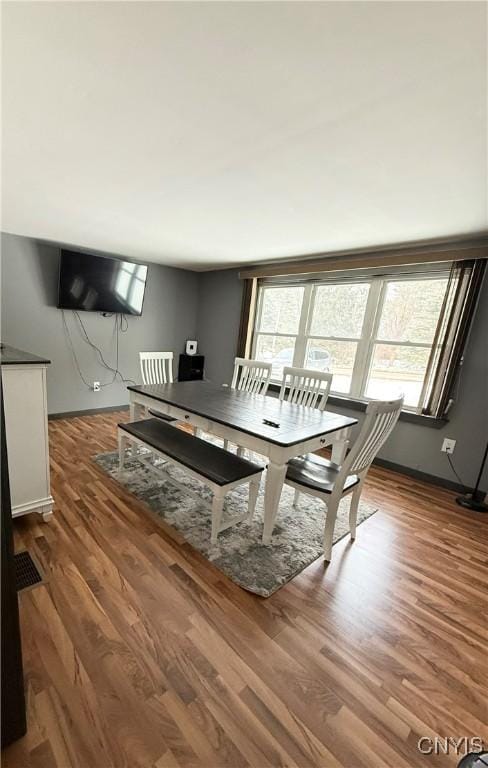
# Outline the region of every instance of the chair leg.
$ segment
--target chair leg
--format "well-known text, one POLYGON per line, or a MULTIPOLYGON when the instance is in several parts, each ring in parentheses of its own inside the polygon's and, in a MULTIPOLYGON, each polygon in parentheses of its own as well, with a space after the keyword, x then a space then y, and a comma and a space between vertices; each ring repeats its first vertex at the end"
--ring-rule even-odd
POLYGON ((223 493, 215 492, 213 497, 212 506, 212 518, 211 539, 211 543, 214 544, 217 542, 217 539, 220 528, 223 513, 224 495, 223 493))
POLYGON ((239 446, 237 448, 237 456, 240 457, 244 457, 245 453, 245 449, 239 446))
POLYGON ((254 514, 259 491, 260 483, 260 478, 257 478, 250 481, 249 487, 249 491, 248 512, 247 522, 251 522, 254 514))
POLYGON ((359 503, 362 491, 363 482, 361 481, 354 490, 352 494, 349 513, 349 519, 350 535, 352 540, 356 539, 356 534, 357 516, 359 503))
POLYGON ((227 450, 228 450, 228 447, 229 443, 228 439, 224 439, 223 446, 224 449, 227 450))
POLYGON ((335 525, 340 497, 333 497, 328 499, 327 504, 326 520, 325 524, 323 545, 324 551, 324 558, 326 561, 330 561, 332 552, 333 538, 335 525))
POLYGON ((298 506, 300 493, 298 489, 295 489, 293 501, 293 507, 294 507, 298 506))

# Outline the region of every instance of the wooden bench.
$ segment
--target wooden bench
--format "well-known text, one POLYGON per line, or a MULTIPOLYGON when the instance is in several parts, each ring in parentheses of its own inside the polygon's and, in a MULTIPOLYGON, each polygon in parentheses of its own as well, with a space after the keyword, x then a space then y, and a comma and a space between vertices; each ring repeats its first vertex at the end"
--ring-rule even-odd
MULTIPOLYGON (((156 418, 152 418, 133 422, 118 424, 119 470, 123 469, 127 443, 132 443, 133 447, 142 446, 152 453, 181 468, 190 475, 201 481, 213 491, 211 543, 215 543, 220 532, 233 525, 244 520, 251 520, 254 512, 263 468, 251 462, 156 418), (233 518, 222 523, 224 498, 228 491, 245 483, 249 483, 249 498, 248 509, 245 514, 233 518)), ((187 493, 192 493, 189 489, 181 485, 161 468, 156 469, 171 482, 183 488, 187 493)), ((150 465, 153 470, 157 468, 142 454, 137 454, 138 460, 150 465)), ((198 496, 199 502, 203 500, 198 496)))

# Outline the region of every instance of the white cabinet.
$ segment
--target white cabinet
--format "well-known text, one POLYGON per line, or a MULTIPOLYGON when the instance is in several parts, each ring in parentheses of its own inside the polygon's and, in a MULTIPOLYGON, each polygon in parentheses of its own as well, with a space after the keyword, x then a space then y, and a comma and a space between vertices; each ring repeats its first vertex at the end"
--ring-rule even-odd
POLYGON ((52 515, 53 501, 50 490, 49 450, 47 416, 46 363, 2 364, 2 373, 7 445, 10 481, 12 512, 13 517, 36 511, 46 520, 52 515))

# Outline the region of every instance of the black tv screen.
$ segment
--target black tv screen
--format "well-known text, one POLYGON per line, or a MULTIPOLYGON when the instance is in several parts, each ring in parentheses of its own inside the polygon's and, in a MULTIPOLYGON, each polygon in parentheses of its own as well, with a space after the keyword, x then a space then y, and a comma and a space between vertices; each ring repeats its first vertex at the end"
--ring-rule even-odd
POLYGON ((58 307, 64 309, 92 311, 107 313, 119 313, 141 315, 143 304, 147 272, 147 266, 121 260, 84 253, 62 250, 60 263, 58 307))

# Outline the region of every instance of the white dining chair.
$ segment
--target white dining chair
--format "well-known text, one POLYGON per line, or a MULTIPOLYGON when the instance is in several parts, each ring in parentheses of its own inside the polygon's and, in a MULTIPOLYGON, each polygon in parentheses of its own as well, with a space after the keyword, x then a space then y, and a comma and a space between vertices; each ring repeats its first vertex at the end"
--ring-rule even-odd
MULTIPOLYGON (((144 385, 151 385, 173 383, 173 352, 139 352, 139 358, 142 381, 144 385)), ((168 422, 176 422, 177 420, 152 408, 150 409, 146 408, 146 417, 153 416, 168 422)))
POLYGON ((324 410, 330 391, 333 377, 332 373, 324 372, 308 369, 284 366, 283 375, 279 396, 280 400, 285 400, 293 404, 316 408, 320 410, 324 410))
POLYGON ((148 385, 173 383, 173 352, 140 352, 139 357, 142 380, 144 385, 148 385))
MULTIPOLYGON (((263 362, 256 360, 236 357, 234 361, 234 370, 231 384, 231 388, 236 390, 255 394, 266 395, 270 381, 272 369, 272 364, 263 362)), ((241 458, 244 454, 244 449, 238 446, 237 453, 241 458)), ((223 446, 226 450, 228 449, 229 441, 225 438, 223 446)))
POLYGON ((330 561, 331 556, 335 523, 340 500, 347 495, 352 494, 349 515, 349 524, 351 539, 355 540, 358 507, 366 475, 376 455, 391 433, 399 417, 403 403, 403 397, 390 401, 375 401, 368 404, 365 418, 360 432, 341 466, 315 454, 310 454, 289 460, 285 483, 295 489, 294 507, 298 504, 300 493, 311 495, 323 500, 327 508, 323 544, 325 561, 330 561))
POLYGON ((231 386, 232 389, 257 394, 266 395, 270 381, 272 368, 272 364, 250 359, 236 357, 234 361, 234 371, 231 386))

